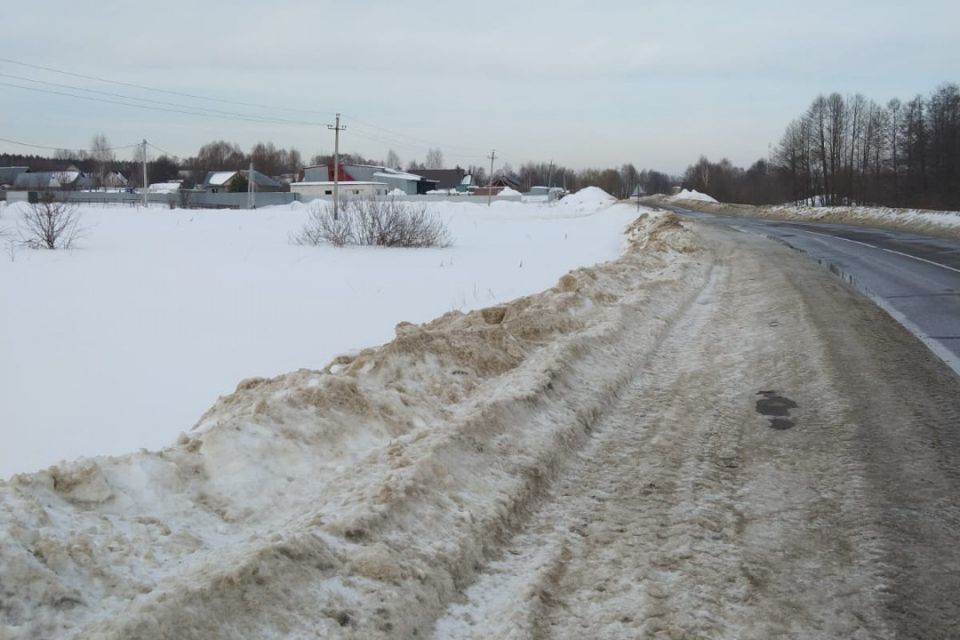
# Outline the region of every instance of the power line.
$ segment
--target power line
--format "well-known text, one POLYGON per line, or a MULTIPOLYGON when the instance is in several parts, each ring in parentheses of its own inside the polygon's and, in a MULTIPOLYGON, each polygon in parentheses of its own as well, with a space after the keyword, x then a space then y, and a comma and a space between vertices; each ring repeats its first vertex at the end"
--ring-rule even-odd
MULTIPOLYGON (((168 102, 40 80, 0 72, 0 76, 30 83, 111 97, 105 98, 75 94, 64 91, 0 82, 0 86, 91 101, 163 112, 258 123, 306 126, 323 126, 316 122, 292 120, 277 117, 226 111, 199 106, 168 102)), ((285 107, 219 98, 153 87, 74 72, 47 66, 34 64, 0 56, 0 62, 63 75, 142 90, 194 99, 266 110, 330 116, 334 112, 285 107)), ((347 116, 362 127, 356 134, 366 139, 402 148, 427 150, 444 145, 435 145, 427 140, 389 129, 355 118, 347 116), (383 132, 379 135, 368 131, 363 133, 362 128, 368 128, 383 132)), ((487 157, 476 150, 468 151, 447 147, 447 152, 456 157, 478 159, 487 157)))
POLYGON ((72 72, 47 66, 33 64, 7 58, 0 57, 0 61, 21 66, 84 79, 160 93, 201 100, 276 111, 283 111, 323 115, 332 115, 333 111, 321 111, 282 107, 239 101, 218 98, 158 88, 72 72))
MULTIPOLYGON (((414 145, 406 142, 399 142, 397 146, 406 145, 410 148, 414 146, 425 149, 431 149, 440 145, 435 145, 424 139, 388 129, 364 121, 352 116, 348 116, 350 119, 364 127, 375 129, 385 133, 398 140, 405 138, 418 143, 414 145)), ((480 158, 486 158, 486 155, 481 152, 477 149, 466 151, 462 149, 448 147, 448 151, 454 155, 465 157, 480 158)), ((381 138, 379 141, 386 142, 390 142, 381 138)))
MULTIPOLYGON (((435 147, 440 147, 440 145, 429 146, 410 143, 380 136, 361 130, 354 128, 353 134, 372 141, 379 142, 402 149, 413 149, 427 151, 435 147)), ((456 157, 478 159, 486 158, 486 156, 467 153, 457 153, 457 150, 452 150, 448 149, 449 154, 456 157)))
POLYGON ((169 152, 165 150, 150 142, 146 143, 151 147, 152 147, 158 151, 169 157, 177 157, 177 155, 169 152))
MULTIPOLYGON (((229 116, 184 109, 176 109, 132 103, 91 96, 79 95, 56 90, 25 86, 11 83, 0 82, 0 86, 5 86, 30 91, 68 97, 96 102, 121 105, 136 108, 165 112, 224 119, 245 121, 257 123, 288 124, 293 122, 281 122, 258 117, 236 116, 229 116)), ((293 123, 310 126, 317 126, 316 123, 293 123)))
POLYGON ((207 115, 239 117, 245 119, 255 118, 261 119, 265 122, 287 124, 306 125, 315 126, 317 123, 266 117, 195 106, 136 97, 112 92, 107 92, 70 85, 34 79, 10 74, 0 73, 0 77, 4 77, 22 81, 76 91, 121 98, 127 100, 156 104, 201 112, 207 115))
MULTIPOLYGON (((82 149, 74 149, 70 148, 49 146, 33 144, 4 138, 0 138, 0 141, 22 146, 27 147, 40 149, 57 151, 61 150, 74 151, 86 151, 82 149)), ((109 151, 113 151, 137 147, 139 143, 134 144, 112 147, 103 150, 109 151)))

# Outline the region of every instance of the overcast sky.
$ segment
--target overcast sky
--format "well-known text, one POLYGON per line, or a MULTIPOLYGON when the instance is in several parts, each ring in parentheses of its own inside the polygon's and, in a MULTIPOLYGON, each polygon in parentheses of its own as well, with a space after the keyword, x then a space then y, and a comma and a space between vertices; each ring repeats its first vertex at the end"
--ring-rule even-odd
MULTIPOLYGON (((297 148, 306 156, 333 150, 333 135, 324 127, 338 110, 344 114, 343 150, 380 158, 392 147, 404 161, 424 158, 427 146, 441 147, 450 164, 482 163, 492 147, 514 167, 527 160, 552 160, 578 168, 629 163, 678 173, 701 154, 745 164, 767 155, 787 124, 820 92, 862 93, 879 101, 928 92, 944 81, 960 82, 960 2, 953 0, 672 1, 514 2, 460 3, 374 0, 335 3, 311 0, 250 0, 137 3, 126 0, 101 0, 93 4, 50 0, 20 3, 4 13, 0 57, 85 75, 225 100, 276 106, 268 110, 151 92, 0 62, 0 137, 42 145, 85 148, 95 132, 104 132, 115 146, 143 139, 184 157, 212 138, 233 141, 247 149, 259 139, 297 148), (57 84, 155 100, 152 106, 175 110, 211 109, 302 123, 257 122, 148 110, 14 88, 10 84, 78 94, 57 84)), ((2 141, 0 151, 30 151, 2 141)), ((84 94, 123 102, 124 97, 84 94)))

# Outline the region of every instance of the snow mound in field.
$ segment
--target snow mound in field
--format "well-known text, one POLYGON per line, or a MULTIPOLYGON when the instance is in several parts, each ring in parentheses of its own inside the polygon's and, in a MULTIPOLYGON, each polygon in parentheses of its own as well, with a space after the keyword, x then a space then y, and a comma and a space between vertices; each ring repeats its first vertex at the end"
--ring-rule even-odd
POLYGON ((716 203, 719 201, 708 195, 694 190, 683 189, 681 192, 671 197, 670 200, 683 200, 716 203))
POLYGON ((571 271, 545 292, 468 313, 450 312, 422 326, 401 322, 391 343, 335 359, 322 370, 301 370, 271 379, 251 378, 220 399, 176 445, 159 451, 76 461, 0 483, 0 584, 13 586, 0 609, 0 638, 77 637, 106 639, 328 637, 387 638, 421 636, 516 518, 525 513, 547 477, 589 438, 590 427, 639 363, 623 357, 623 344, 654 347, 670 318, 697 289, 688 285, 706 272, 705 261, 678 259, 690 249, 688 231, 670 214, 642 217, 628 229, 628 253, 612 263, 571 271))
POLYGON ((519 196, 523 195, 520 192, 509 187, 504 187, 497 195, 498 197, 503 196, 519 196))
POLYGON ((603 190, 597 187, 590 186, 582 189, 561 199, 558 204, 561 207, 577 211, 594 211, 604 206, 613 204, 616 200, 615 198, 603 190))
POLYGON ((391 197, 400 197, 405 196, 408 194, 406 192, 401 189, 397 188, 393 188, 387 195, 391 197))

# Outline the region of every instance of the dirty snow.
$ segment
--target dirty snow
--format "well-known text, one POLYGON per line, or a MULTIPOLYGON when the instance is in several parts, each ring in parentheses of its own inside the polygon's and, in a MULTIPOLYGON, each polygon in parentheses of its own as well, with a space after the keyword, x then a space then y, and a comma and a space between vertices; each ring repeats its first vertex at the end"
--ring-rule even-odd
MULTIPOLYGON (((455 310, 426 325, 398 324, 392 342, 333 360, 322 370, 300 370, 271 379, 249 378, 211 407, 195 429, 164 450, 68 463, 0 483, 0 584, 5 585, 0 637, 168 638, 332 637, 345 632, 355 637, 407 637, 428 625, 473 573, 487 546, 498 540, 549 470, 584 439, 601 407, 617 394, 634 363, 621 359, 624 342, 640 353, 657 342, 670 316, 680 309, 709 268, 673 217, 644 217, 630 228, 628 253, 616 261, 564 275, 546 292, 465 314, 455 310)), ((247 299, 249 307, 228 306, 234 322, 253 309, 280 304, 280 297, 264 298, 271 286, 305 299, 327 294, 325 307, 313 308, 307 328, 327 327, 331 316, 350 316, 335 332, 342 344, 364 318, 330 287, 312 280, 346 278, 363 264, 344 254, 290 247, 279 232, 304 220, 288 208, 254 214, 126 212, 121 220, 102 212, 86 253, 18 255, 19 276, 71 266, 71 285, 110 277, 106 268, 84 269, 101 253, 118 260, 132 231, 153 231, 165 253, 165 263, 204 295, 208 311, 222 301, 201 266, 220 265, 218 284, 247 299), (271 262, 284 266, 281 275, 260 283, 254 275, 271 262), (212 255, 207 263, 189 259, 205 249, 212 255), (225 218, 237 226, 236 233, 223 231, 225 218), (234 279, 254 289, 231 289, 234 279)), ((504 240, 504 229, 523 236, 522 253, 540 262, 560 249, 583 256, 561 233, 581 243, 599 233, 592 255, 615 253, 610 233, 631 207, 586 216, 548 217, 501 202, 490 216, 470 209, 445 213, 461 245, 458 253, 410 252, 410 263, 370 251, 352 252, 431 291, 451 285, 441 278, 432 279, 437 259, 463 263, 482 255, 482 265, 498 273, 498 259, 511 264, 518 244, 504 240), (537 236, 550 236, 551 250, 531 252, 537 236), (504 218, 521 215, 517 228, 503 225, 504 218), (584 226, 552 226, 558 219, 584 226)), ((127 257, 129 294, 145 287, 170 303, 160 276, 127 257)), ((166 377, 198 377, 187 362, 184 369, 159 373, 151 390, 156 410, 178 397, 166 377)), ((290 308, 279 308, 273 333, 291 333, 301 356, 323 350, 286 321, 290 308)), ((110 305, 101 320, 116 328, 150 313, 113 317, 120 305, 110 305)), ((359 308, 386 316, 386 305, 367 310, 359 280, 351 281, 359 308)), ((178 314, 200 321, 187 303, 161 318, 174 323, 178 314)), ((155 361, 134 359, 123 371, 130 376, 155 361)), ((396 279, 375 286, 397 286, 409 297, 415 289, 396 279)), ((236 336, 224 314, 214 326, 236 336)), ((266 331, 234 347, 247 351, 266 331)), ((112 388, 96 404, 120 401, 112 388)), ((519 265, 499 276, 519 279, 519 265)), ((160 259, 156 249, 145 253, 145 263, 160 259)), ((174 345, 165 339, 149 355, 174 345)), ((80 308, 90 300, 77 297, 69 301, 80 308)), ((190 322, 176 328, 189 334, 190 322)))
POLYGON ((569 269, 612 258, 622 249, 622 229, 636 214, 629 208, 608 208, 603 200, 579 212, 510 202, 430 204, 449 224, 455 246, 436 250, 331 249, 293 246, 288 239, 307 219, 306 204, 261 209, 255 212, 83 207, 85 233, 78 249, 69 252, 7 251, 7 240, 14 238, 18 204, 0 210, 0 227, 11 234, 0 240, 0 425, 0 479, 83 455, 117 455, 142 448, 159 449, 189 429, 217 396, 230 392, 241 379, 322 366, 339 353, 354 351, 390 340, 397 321, 423 322, 452 309, 465 310, 503 302, 548 287, 569 269))

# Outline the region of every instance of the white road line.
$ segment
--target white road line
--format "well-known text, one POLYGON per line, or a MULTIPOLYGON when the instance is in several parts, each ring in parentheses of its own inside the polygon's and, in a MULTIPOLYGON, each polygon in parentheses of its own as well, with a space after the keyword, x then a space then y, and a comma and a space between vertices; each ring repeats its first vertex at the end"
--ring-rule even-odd
POLYGON ((923 262, 959 273, 960 273, 960 269, 932 261, 922 258, 898 251, 886 248, 880 248, 884 251, 906 257, 923 262))
POLYGON ((945 269, 958 273, 960 273, 960 269, 956 268, 906 253, 890 249, 881 247, 864 242, 827 234, 811 231, 803 229, 798 230, 814 235, 821 236, 833 239, 837 239, 856 244, 898 255, 922 262, 945 269))

